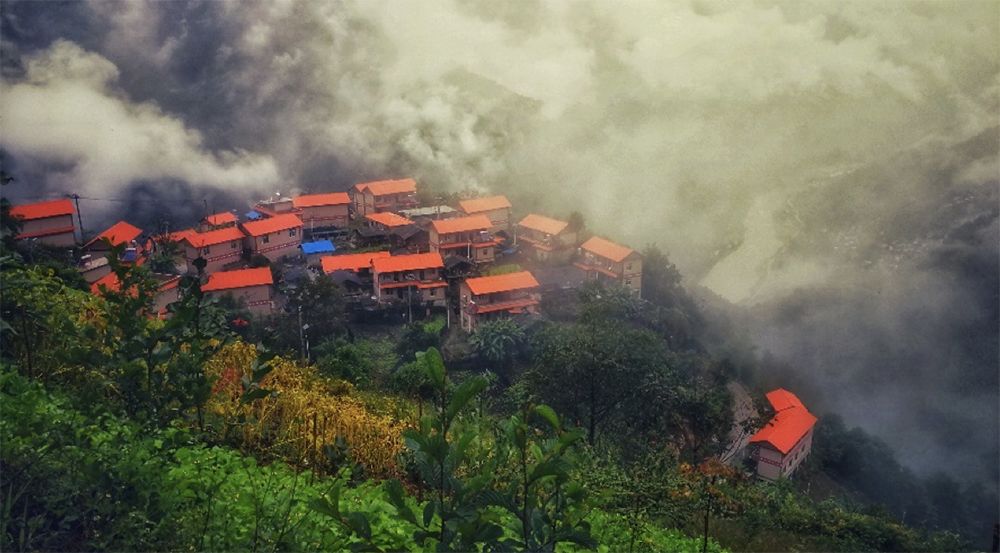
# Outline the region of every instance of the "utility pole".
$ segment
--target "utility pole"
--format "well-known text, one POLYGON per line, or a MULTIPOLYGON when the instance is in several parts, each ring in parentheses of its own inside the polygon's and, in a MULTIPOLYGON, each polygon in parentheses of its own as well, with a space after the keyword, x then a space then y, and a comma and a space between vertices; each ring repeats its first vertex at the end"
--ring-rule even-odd
POLYGON ((306 357, 304 331, 302 315, 302 307, 300 304, 298 307, 298 322, 300 338, 300 357, 304 363, 306 361, 306 357))
POLYGON ((82 221, 82 217, 79 202, 80 196, 74 193, 72 194, 67 194, 68 197, 73 199, 75 203, 76 212, 77 216, 78 224, 80 228, 80 239, 82 243, 85 235, 82 221))

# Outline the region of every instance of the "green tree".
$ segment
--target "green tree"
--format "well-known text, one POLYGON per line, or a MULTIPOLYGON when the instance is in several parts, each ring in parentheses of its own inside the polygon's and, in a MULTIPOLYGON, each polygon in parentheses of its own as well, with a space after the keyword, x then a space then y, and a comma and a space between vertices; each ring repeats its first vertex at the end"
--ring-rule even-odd
POLYGON ((471 343, 479 355, 501 369, 509 369, 511 364, 525 344, 526 340, 524 330, 518 323, 511 319, 499 319, 479 324, 470 338, 471 343))

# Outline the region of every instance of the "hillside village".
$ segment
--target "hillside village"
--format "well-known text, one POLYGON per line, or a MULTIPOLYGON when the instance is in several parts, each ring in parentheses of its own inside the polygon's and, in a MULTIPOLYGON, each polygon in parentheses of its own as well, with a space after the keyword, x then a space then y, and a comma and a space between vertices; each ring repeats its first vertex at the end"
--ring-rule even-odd
MULTIPOLYGON (((561 220, 534 212, 515 218, 513 204, 503 195, 460 199, 456 205, 421 205, 414 178, 360 183, 345 192, 316 193, 289 197, 278 195, 255 202, 249 212, 225 211, 204 216, 196 227, 165 233, 150 233, 123 220, 82 241, 80 219, 74 203, 67 199, 12 206, 11 215, 22 223, 18 239, 56 248, 67 248, 82 244, 75 265, 95 295, 120 288, 108 258, 112 251, 121 251, 118 262, 144 266, 155 256, 170 258, 169 266, 152 272, 158 286, 153 309, 162 317, 169 317, 168 305, 179 300, 181 275, 199 276, 207 296, 229 296, 255 316, 265 317, 285 308, 284 290, 297 279, 312 279, 326 273, 342 290, 351 310, 377 313, 400 324, 442 313, 448 324, 470 334, 484 322, 502 318, 521 319, 542 316, 542 296, 571 293, 590 280, 622 286, 638 299, 642 292, 643 256, 632 248, 588 232, 581 221, 561 220), (271 266, 280 266, 281 281, 276 281, 271 266)), ((761 480, 787 479, 810 453, 816 419, 793 393, 779 388, 767 394, 775 415, 756 432, 734 432, 724 459, 735 463, 749 459, 761 480)), ((737 413, 737 425, 743 424, 752 413, 737 413)))

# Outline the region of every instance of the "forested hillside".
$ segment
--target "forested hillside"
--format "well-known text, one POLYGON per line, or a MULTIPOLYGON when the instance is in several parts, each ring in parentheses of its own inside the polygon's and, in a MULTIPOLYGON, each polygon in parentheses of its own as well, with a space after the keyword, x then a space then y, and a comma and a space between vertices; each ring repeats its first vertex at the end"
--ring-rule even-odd
POLYGON ((853 465, 857 448, 879 449, 878 443, 829 422, 820 427, 815 455, 806 473, 841 481, 822 498, 794 482, 759 483, 745 470, 718 462, 734 420, 727 382, 753 369, 708 354, 701 317, 664 253, 648 251, 644 303, 613 287, 590 286, 570 297, 548 299, 550 317, 523 328, 506 320, 484 324, 468 339, 450 331, 442 319, 419 320, 400 330, 352 321, 344 314, 338 286, 323 276, 291 293, 287 313, 258 321, 237 304, 204 297, 197 278, 182 279, 183 297, 164 320, 150 309, 155 284, 147 268, 111 262, 121 286, 92 295, 76 272, 43 250, 19 253, 5 228, 2 253, 2 348, 0 445, 0 546, 5 550, 434 550, 627 551, 814 550, 951 551, 968 548, 979 530, 946 505, 972 513, 971 501, 923 493, 924 483, 895 466, 925 508, 920 517, 896 515, 897 504, 877 505, 866 476, 882 474, 853 465), (318 339, 307 356, 300 350, 302 321, 318 339))

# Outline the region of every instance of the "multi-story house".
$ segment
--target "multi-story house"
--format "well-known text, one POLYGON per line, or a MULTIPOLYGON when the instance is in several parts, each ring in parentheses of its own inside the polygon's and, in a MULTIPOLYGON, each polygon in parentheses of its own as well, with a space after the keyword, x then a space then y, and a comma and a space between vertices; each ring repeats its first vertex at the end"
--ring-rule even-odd
POLYGON ((522 271, 513 273, 465 279, 461 284, 459 302, 462 328, 469 332, 473 331, 481 322, 511 316, 536 313, 541 299, 538 282, 530 272, 522 271))
POLYGON ((599 237, 593 236, 580 246, 580 255, 575 265, 587 272, 589 279, 610 281, 626 287, 633 291, 637 296, 641 293, 642 257, 639 253, 629 248, 599 237))
POLYGON ((199 230, 204 232, 221 228, 236 226, 238 220, 235 214, 231 212, 221 212, 215 214, 209 215, 203 218, 199 225, 199 230))
POLYGON ((352 204, 355 217, 362 218, 371 213, 384 212, 388 211, 393 212, 417 207, 419 203, 416 194, 416 182, 412 179, 401 179, 397 180, 387 180, 357 184, 351 190, 352 204))
POLYGON ((328 193, 301 195, 294 198, 292 203, 305 227, 310 230, 334 227, 341 228, 348 226, 349 220, 349 210, 351 202, 349 195, 343 191, 342 192, 328 193))
POLYGON ((541 262, 551 259, 560 259, 569 255, 576 242, 576 232, 570 231, 567 222, 554 219, 536 214, 529 214, 517 224, 516 234, 516 241, 531 255, 541 262))
MULTIPOLYGON (((181 277, 177 275, 170 275, 154 273, 150 275, 157 283, 157 288, 152 297, 152 304, 149 308, 149 315, 164 318, 168 316, 167 306, 180 300, 180 290, 179 286, 181 277)), ((102 295, 108 292, 121 292, 121 283, 115 273, 108 273, 90 285, 90 291, 95 295, 102 295)), ((130 293, 133 297, 137 296, 137 291, 133 288, 130 293)))
POLYGON ((444 306, 446 302, 445 292, 447 285, 441 274, 444 264, 441 254, 435 252, 373 258, 372 263, 374 297, 379 304, 402 302, 412 305, 425 305, 444 306))
POLYGON ((366 291, 370 295, 372 288, 372 263, 374 259, 390 257, 390 252, 384 251, 325 256, 319 260, 324 274, 329 275, 352 296, 360 295, 366 291))
POLYGON ((242 223, 242 227, 246 235, 243 246, 253 255, 261 255, 273 262, 277 261, 286 256, 297 255, 302 239, 303 223, 296 214, 287 213, 256 221, 242 223))
POLYGON ((68 199, 58 200, 12 206, 9 213, 11 217, 19 220, 21 228, 17 236, 17 240, 24 240, 33 239, 44 245, 56 247, 70 247, 76 245, 76 235, 78 231, 74 217, 76 213, 73 203, 68 199))
POLYGON ((243 248, 244 232, 238 227, 229 227, 201 233, 195 232, 184 233, 182 245, 184 252, 184 257, 188 271, 193 271, 196 266, 194 262, 199 258, 203 258, 206 264, 204 270, 205 274, 220 271, 230 265, 241 262, 243 248))
POLYGON ((431 252, 439 252, 444 256, 462 256, 477 264, 494 262, 495 252, 498 243, 491 234, 490 229, 493 225, 490 219, 484 215, 473 215, 464 217, 432 221, 429 231, 429 247, 431 252))
POLYGON ((757 475, 763 479, 772 480, 789 477, 809 454, 811 450, 814 426, 817 420, 793 393, 780 388, 767 393, 766 398, 774 409, 775 415, 756 433, 749 440, 749 454, 752 459, 757 461, 757 475))
POLYGON ((511 204, 507 198, 502 195, 464 200, 459 202, 459 206, 463 212, 469 215, 486 215, 490 220, 492 225, 490 230, 494 232, 501 231, 509 231, 510 223, 511 204))
POLYGON ((251 313, 261 315, 270 313, 273 309, 273 278, 270 268, 266 267, 255 268, 218 272, 209 275, 208 280, 201 288, 208 296, 215 296, 232 295, 234 299, 245 305, 251 313))

